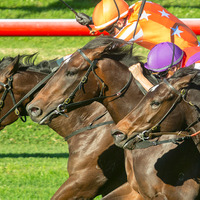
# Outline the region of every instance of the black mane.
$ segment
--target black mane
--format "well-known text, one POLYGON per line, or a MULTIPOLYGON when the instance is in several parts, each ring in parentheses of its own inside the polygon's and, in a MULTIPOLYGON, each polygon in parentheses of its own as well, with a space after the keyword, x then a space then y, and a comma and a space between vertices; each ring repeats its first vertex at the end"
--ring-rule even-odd
POLYGON ((196 69, 195 70, 193 65, 191 65, 191 66, 183 68, 180 69, 175 72, 174 75, 169 79, 174 79, 183 77, 189 74, 193 74, 195 75, 193 79, 192 79, 190 83, 194 85, 195 85, 199 86, 200 84, 200 70, 196 69))
POLYGON ((129 67, 130 66, 133 64, 139 63, 140 62, 141 64, 142 57, 133 55, 131 43, 125 41, 120 39, 115 38, 108 36, 104 36, 100 35, 102 36, 97 37, 86 44, 82 49, 94 49, 99 47, 100 46, 106 46, 105 50, 103 51, 101 55, 101 59, 104 58, 110 58, 118 61, 129 67))
POLYGON ((48 60, 41 61, 40 63, 36 64, 35 63, 36 59, 38 54, 36 53, 28 55, 19 55, 15 57, 5 57, 1 60, 0 61, 0 70, 5 68, 6 67, 12 62, 19 56, 19 60, 18 64, 19 70, 24 71, 33 71, 37 72, 46 73, 48 74, 51 73, 51 66, 50 64, 52 60, 48 61, 48 60))

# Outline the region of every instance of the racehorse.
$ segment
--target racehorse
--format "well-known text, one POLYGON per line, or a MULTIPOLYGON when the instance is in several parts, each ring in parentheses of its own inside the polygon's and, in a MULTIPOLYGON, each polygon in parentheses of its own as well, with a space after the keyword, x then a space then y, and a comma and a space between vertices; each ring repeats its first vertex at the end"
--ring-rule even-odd
MULTIPOLYGON (((108 113, 103 116, 100 119, 94 120, 103 113, 104 115, 105 108, 98 103, 94 103, 88 106, 78 109, 70 113, 68 118, 61 116, 52 120, 52 122, 48 125, 61 136, 67 139, 69 150, 68 169, 69 177, 58 190, 51 199, 91 199, 100 194, 105 195, 119 186, 126 182, 126 176, 124 166, 124 151, 113 144, 113 140, 109 133, 112 126, 113 125, 104 123, 112 120, 108 113), (76 131, 80 131, 80 133, 71 137, 71 133, 76 131), (98 126, 101 122, 103 126, 98 126)), ((20 55, 14 58, 10 57, 3 58, 0 63, 0 96, 2 101, 0 115, 0 119, 12 108, 14 104, 18 102, 38 83, 51 72, 51 61, 43 61, 36 65, 34 64, 35 56, 33 55, 28 56, 20 55), (13 95, 14 102, 12 101, 11 92, 13 95)), ((25 121, 24 117, 28 115, 25 109, 26 104, 30 101, 42 86, 38 90, 18 106, 18 112, 21 115, 16 115, 15 112, 10 113, 0 124, 0 129, 1 129, 17 120, 19 116, 25 121)))
MULTIPOLYGON (((33 65, 36 54, 31 55, 20 55, 16 57, 4 57, 0 62, 0 68, 1 72, 0 77, 0 97, 1 95, 0 104, 0 119, 27 93, 28 93, 30 89, 46 76, 47 74, 51 72, 49 61, 43 61, 37 65, 33 65), (17 91, 15 87, 12 86, 17 86, 17 91), (28 68, 31 71, 27 71, 28 68), (14 80, 13 78, 14 74, 15 76, 14 80), (25 82, 30 84, 24 84, 25 82), (18 73, 19 67, 20 69, 18 73)), ((26 112, 25 105, 34 97, 32 96, 28 98, 13 112, 0 123, 0 131, 6 126, 16 121, 19 117, 25 121, 26 112)))
MULTIPOLYGON (((47 123, 54 117, 63 113, 68 113, 77 107, 84 106, 94 101, 100 101, 107 109, 116 123, 122 119, 126 115, 134 108, 143 96, 135 81, 132 77, 128 69, 124 64, 119 60, 126 55, 137 63, 139 61, 136 57, 129 54, 130 50, 127 46, 125 42, 114 38, 106 37, 98 37, 87 44, 82 48, 76 51, 68 62, 63 64, 61 68, 57 72, 48 82, 32 101, 27 105, 27 109, 33 121, 43 124, 47 123)), ((128 182, 132 188, 141 194, 140 199, 195 199, 190 197, 192 192, 185 193, 186 186, 182 184, 182 180, 181 171, 176 172, 181 176, 173 177, 173 170, 178 168, 172 169, 168 166, 172 166, 171 161, 168 164, 160 162, 158 167, 155 170, 155 165, 159 159, 162 160, 162 152, 164 154, 176 147, 176 145, 171 143, 166 146, 151 147, 147 150, 125 150, 125 163, 128 182), (163 166, 168 167, 166 173, 166 179, 157 175, 162 169, 163 166), (173 181, 179 182, 179 187, 175 186, 173 181), (150 152, 153 157, 150 161, 150 152)), ((177 121, 169 117, 161 126, 167 131, 175 131, 182 128, 182 122, 183 118, 178 118, 179 110, 175 109, 171 116, 176 117, 177 121)), ((115 192, 119 192, 120 188, 103 198, 104 199, 111 199, 115 192)), ((180 158, 177 165, 182 165, 180 158)), ((121 192, 125 188, 121 187, 121 192)), ((193 173, 191 169, 189 170, 193 173)))
MULTIPOLYGON (((157 175, 160 178, 170 185, 171 195, 168 192, 167 199, 199 199, 200 197, 199 193, 200 163, 199 153, 200 113, 200 72, 189 67, 178 70, 169 80, 164 81, 158 85, 153 87, 134 109, 116 125, 115 130, 112 134, 122 134, 127 136, 125 140, 118 141, 118 146, 131 149, 137 148, 141 148, 145 145, 154 146, 154 147, 143 149, 144 153, 151 150, 150 160, 146 160, 148 167, 154 159, 154 164, 157 175), (159 130, 157 127, 166 120, 166 116, 170 115, 172 111, 179 104, 180 117, 184 117, 185 121, 185 128, 178 131, 177 136, 166 138, 167 137, 156 138, 152 141, 148 140, 159 130), (187 196, 182 196, 173 193, 173 186, 181 189, 180 193, 187 196), (184 187, 188 194, 184 193, 184 187), (191 140, 193 139, 195 143, 191 140)), ((136 155, 140 153, 139 150, 132 150, 136 155)), ((166 192, 167 187, 163 188, 166 192)), ((145 156, 139 158, 145 159, 145 156)), ((135 168, 138 165, 134 163, 135 168)))
POLYGON ((119 147, 133 149, 138 147, 144 144, 149 145, 153 144, 147 140, 154 138, 163 134, 175 134, 179 137, 178 141, 182 135, 183 139, 188 139, 188 137, 194 136, 194 141, 197 145, 198 149, 199 147, 200 139, 198 134, 195 134, 200 128, 200 73, 198 69, 193 69, 193 66, 184 68, 177 71, 169 80, 165 80, 158 85, 150 89, 148 93, 133 110, 116 125, 116 130, 112 132, 115 135, 125 134, 127 136, 121 136, 122 140, 117 140, 116 143, 119 147), (185 117, 185 129, 174 133, 163 133, 161 132, 157 133, 161 124, 177 105, 179 105, 180 112, 180 116, 185 117))

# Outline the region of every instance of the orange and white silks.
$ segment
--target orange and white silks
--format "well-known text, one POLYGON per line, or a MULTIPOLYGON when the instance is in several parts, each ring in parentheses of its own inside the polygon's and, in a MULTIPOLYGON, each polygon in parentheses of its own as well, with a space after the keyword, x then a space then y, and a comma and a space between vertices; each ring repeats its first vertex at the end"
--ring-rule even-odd
POLYGON ((200 47, 189 47, 184 49, 185 54, 185 58, 183 64, 182 68, 183 67, 185 67, 189 66, 194 63, 199 64, 196 66, 200 66, 200 47))
POLYGON ((139 45, 144 47, 148 49, 152 49, 156 44, 163 42, 170 42, 174 43, 182 49, 194 46, 198 46, 198 41, 196 36, 192 30, 176 17, 170 13, 164 8, 158 4, 149 1, 145 3, 145 5, 136 30, 136 34, 133 39, 133 35, 136 24, 138 17, 139 10, 142 2, 141 1, 136 3, 129 7, 129 12, 126 24, 115 37, 122 39, 126 41, 135 41, 139 45))

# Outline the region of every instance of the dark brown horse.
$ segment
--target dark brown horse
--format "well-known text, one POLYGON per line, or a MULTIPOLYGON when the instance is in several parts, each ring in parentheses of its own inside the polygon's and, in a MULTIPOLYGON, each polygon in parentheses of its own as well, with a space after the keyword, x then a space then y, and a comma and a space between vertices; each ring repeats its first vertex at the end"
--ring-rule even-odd
MULTIPOLYGON (((123 119, 118 123, 113 134, 118 134, 126 135, 125 140, 118 140, 117 145, 126 148, 134 149, 137 145, 136 142, 140 142, 138 147, 142 147, 142 143, 151 145, 162 144, 162 145, 149 148, 142 150, 144 158, 140 156, 137 158, 146 159, 144 154, 150 152, 149 159, 145 160, 147 166, 151 165, 150 169, 153 169, 152 164, 152 159, 154 163, 154 169, 157 174, 157 176, 169 185, 162 188, 165 192, 167 199, 200 199, 200 193, 199 188, 200 168, 199 145, 200 137, 198 133, 200 129, 200 71, 188 68, 181 69, 170 79, 161 83, 157 86, 153 87, 134 109, 123 119), (141 142, 141 138, 147 137, 159 130, 153 129, 161 123, 167 118, 164 118, 168 112, 170 118, 171 112, 179 104, 180 117, 184 118, 185 129, 179 129, 180 133, 172 137, 163 136, 158 139, 157 138, 149 143, 141 142), (174 193, 173 194, 174 188, 180 188, 180 194, 174 193), (171 139, 175 139, 173 141, 181 144, 172 144, 171 139), (187 135, 182 135, 184 130, 188 131, 187 135), (145 136, 141 136, 142 133, 146 134, 145 136), (196 145, 192 141, 193 138, 196 145), (197 151, 196 144, 199 149, 197 151), (184 194, 184 190, 188 192, 184 194)), ((137 163, 135 163, 136 157, 141 154, 139 150, 133 150, 134 154, 134 168, 137 176, 137 163)), ((153 183, 156 179, 152 177, 151 182, 153 183)), ((173 118, 175 122, 178 119, 173 118)), ((157 187, 163 186, 163 184, 157 187)))
MULTIPOLYGON (((94 101, 99 101, 105 105, 115 122, 118 122, 134 108, 143 96, 136 83, 131 77, 128 68, 119 61, 123 57, 128 54, 129 50, 127 46, 121 46, 125 43, 116 39, 112 39, 108 37, 99 37, 90 42, 81 49, 74 53, 68 63, 64 63, 57 73, 52 77, 46 85, 37 95, 32 102, 28 104, 27 109, 33 120, 41 124, 49 122, 56 114, 68 112, 78 107, 86 105, 94 101)), ((143 196, 140 198, 151 199, 190 199, 192 193, 185 195, 186 186, 182 182, 181 171, 175 171, 181 176, 173 177, 173 169, 170 168, 172 160, 160 161, 155 170, 158 159, 162 160, 162 156, 177 146, 171 143, 167 146, 151 147, 147 150, 143 150, 125 151, 125 160, 128 182, 132 188, 143 196), (163 165, 167 168, 166 174, 162 172, 163 165), (175 182, 179 182, 179 187, 176 187, 175 182), (150 160, 150 154, 155 156, 150 160), (165 162, 169 161, 169 165, 165 162), (172 195, 169 198, 168 194, 172 195)), ((178 119, 176 120, 169 118, 162 124, 162 128, 168 131, 175 131, 182 128, 182 122, 183 118, 178 118, 178 108, 171 114, 178 119)), ((112 195, 116 195, 116 193, 126 191, 122 186, 110 194, 103 199, 112 199, 112 195)), ((180 158, 177 162, 179 166, 182 165, 180 158)), ((187 187, 191 183, 187 182, 187 187)), ((191 165, 189 170, 192 171, 191 165)), ((139 62, 136 58, 135 62, 139 62)))
MULTIPOLYGON (((79 134, 72 137, 67 140, 69 149, 68 171, 69 177, 58 190, 52 198, 53 199, 91 199, 100 194, 105 195, 119 186, 126 182, 126 176, 124 166, 124 154, 123 150, 113 145, 113 140, 109 133, 113 124, 109 124, 97 127, 94 129, 89 130, 89 126, 92 121, 104 113, 105 109, 101 104, 95 103, 88 106, 78 109, 70 113, 68 118, 61 116, 52 120, 49 126, 63 137, 68 137, 73 132, 83 128, 88 127, 88 130, 84 130, 79 134)), ((51 72, 51 62, 44 61, 35 66, 31 60, 35 56, 18 56, 15 58, 8 57, 1 60, 0 65, 0 82, 7 85, 8 79, 13 78, 11 89, 14 95, 15 101, 17 102, 23 98, 29 91, 49 73, 51 72)), ((0 112, 0 118, 6 114, 13 106, 13 104, 9 91, 5 97, 3 105, 0 112)), ((1 122, 0 128, 2 129, 17 120, 18 116, 13 112, 1 122)), ((34 94, 33 94, 22 103, 18 108, 21 116, 23 117, 27 115, 25 108, 26 104, 33 98, 34 94)), ((92 126, 112 120, 109 114, 107 114, 100 119, 94 122, 92 126)), ((4 86, 0 86, 0 96, 1 98, 5 90, 4 86)), ((134 192, 128 184, 126 183, 124 187, 130 192, 134 192)))
MULTIPOLYGON (((133 149, 137 146, 138 147, 143 144, 151 144, 147 140, 158 135, 167 134, 174 134, 180 137, 182 136, 183 138, 195 133, 200 129, 200 87, 199 70, 195 70, 192 66, 190 67, 181 69, 176 73, 169 80, 165 80, 151 89, 147 94, 133 110, 124 118, 117 124, 115 132, 114 130, 112 135, 124 135, 118 138, 124 138, 121 140, 116 140, 115 142, 119 147, 133 149), (170 114, 173 110, 179 104, 179 109, 180 117, 184 118, 184 123, 185 131, 181 128, 178 132, 166 133, 159 132, 160 130, 159 126, 160 126, 168 115, 170 118, 170 114)), ((200 143, 199 135, 195 138, 195 143, 200 143)))
MULTIPOLYGON (((0 62, 0 105, 0 119, 23 97, 28 93, 30 89, 46 76, 47 74, 51 72, 49 61, 43 61, 37 65, 34 65, 35 54, 31 55, 23 55, 15 57, 7 57, 3 58, 0 62)), ((6 126, 12 123, 17 120, 19 116, 26 116, 27 113, 25 107, 28 102, 33 99, 33 95, 28 98, 17 108, 20 114, 18 115, 14 111, 0 123, 0 131, 6 126)))

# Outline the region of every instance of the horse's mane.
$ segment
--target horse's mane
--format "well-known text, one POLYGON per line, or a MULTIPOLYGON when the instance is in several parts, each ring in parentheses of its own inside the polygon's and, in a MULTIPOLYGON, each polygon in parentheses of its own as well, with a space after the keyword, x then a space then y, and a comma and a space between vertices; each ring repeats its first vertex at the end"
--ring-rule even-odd
POLYGON ((196 70, 192 64, 191 66, 183 68, 180 69, 176 71, 172 77, 170 77, 170 79, 174 79, 183 77, 190 74, 193 75, 193 74, 195 75, 193 79, 192 79, 190 83, 194 85, 195 85, 199 86, 200 84, 200 70, 197 69, 196 70))
POLYGON ((142 68, 143 68, 143 73, 146 78, 154 85, 158 83, 160 81, 156 81, 156 78, 152 78, 151 73, 152 72, 145 68, 144 67, 144 63, 142 62, 143 58, 142 56, 134 55, 135 54, 132 43, 128 42, 125 41, 120 39, 114 38, 110 36, 106 36, 100 35, 102 36, 97 37, 86 44, 82 49, 94 49, 99 47, 100 46, 106 46, 106 47, 102 53, 100 59, 105 58, 110 58, 114 60, 118 61, 125 65, 127 67, 129 67, 134 64, 139 63, 140 63, 142 68))
POLYGON ((35 64, 35 63, 38 53, 33 53, 35 54, 25 55, 19 55, 15 57, 10 57, 8 56, 1 59, 3 60, 0 60, 0 70, 4 69, 6 67, 18 57, 19 57, 19 61, 18 64, 19 70, 24 71, 33 71, 37 72, 46 73, 48 74, 52 72, 50 63, 54 60, 47 61, 49 60, 46 60, 39 62, 41 63, 35 64))
POLYGON ((123 40, 111 37, 112 36, 106 36, 100 35, 102 36, 99 36, 87 43, 82 49, 93 49, 97 48, 101 46, 106 46, 106 47, 102 53, 100 59, 105 58, 110 58, 118 61, 129 67, 130 66, 133 64, 140 63, 138 62, 142 63, 142 57, 140 56, 133 55, 132 46, 130 42, 127 42, 123 40))

